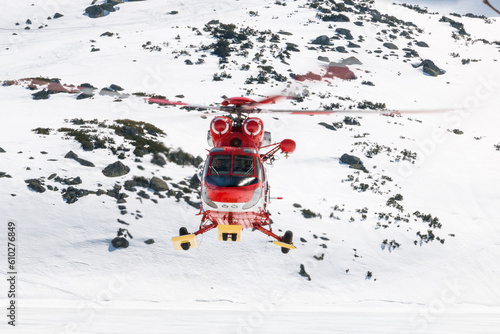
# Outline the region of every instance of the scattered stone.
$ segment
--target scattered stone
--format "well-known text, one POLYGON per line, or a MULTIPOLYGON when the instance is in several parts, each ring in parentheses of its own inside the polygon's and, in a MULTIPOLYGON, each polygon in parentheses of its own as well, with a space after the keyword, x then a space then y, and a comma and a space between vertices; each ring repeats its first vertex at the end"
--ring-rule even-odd
POLYGON ((5 172, 0 172, 0 178, 11 178, 13 177, 5 172))
POLYGON ((117 222, 121 224, 128 225, 130 224, 120 219, 117 219, 117 222))
POLYGON ((65 156, 65 158, 72 159, 73 159, 79 163, 84 166, 91 167, 95 167, 95 166, 92 162, 79 158, 77 154, 72 151, 69 151, 65 156))
POLYGON ((143 190, 142 190, 138 192, 137 195, 145 199, 150 199, 150 196, 143 190))
POLYGON ((151 162, 152 163, 162 167, 166 164, 166 160, 161 156, 159 154, 155 154, 152 159, 151 162))
POLYGON ((70 186, 66 189, 62 189, 62 194, 63 200, 65 200, 67 204, 71 204, 76 202, 79 198, 89 195, 91 193, 87 190, 83 189, 78 189, 70 186))
POLYGON ((50 96, 48 90, 44 89, 40 91, 33 94, 32 95, 34 100, 39 100, 48 99, 50 96))
POLYGON ((45 192, 46 190, 43 184, 43 181, 38 179, 30 179, 24 181, 28 184, 28 188, 36 192, 41 193, 45 192))
POLYGON ((64 15, 57 12, 56 12, 53 17, 55 19, 59 18, 64 16, 64 15))
POLYGON ((126 248, 130 245, 129 244, 128 240, 122 237, 115 237, 111 242, 113 247, 116 248, 126 248))
POLYGON ((330 39, 329 37, 325 35, 320 35, 322 36, 319 36, 311 42, 312 44, 319 45, 329 45, 331 44, 330 39))
POLYGON ((0 146, 0 153, 6 153, 6 151, 2 148, 0 146))
POLYGON ((149 245, 149 244, 153 244, 155 242, 154 239, 147 239, 149 240, 145 240, 144 242, 149 245))
POLYGON ((121 161, 118 161, 114 163, 109 165, 102 170, 102 172, 105 176, 110 177, 119 177, 127 174, 130 172, 130 168, 122 163, 121 161))
POLYGON ((338 28, 334 31, 338 34, 344 36, 344 37, 346 40, 350 40, 354 39, 349 29, 342 28, 338 28))
POLYGON ((341 63, 343 65, 362 65, 362 62, 358 59, 355 57, 352 56, 342 60, 341 63))
POLYGON ((318 56, 318 60, 321 61, 329 63, 330 61, 328 57, 322 56, 318 56))
POLYGON ((420 47, 424 47, 428 48, 429 46, 426 42, 420 41, 416 42, 415 44, 420 47))
POLYGON ((83 92, 79 94, 76 98, 77 100, 88 99, 86 98, 91 98, 95 95, 93 94, 91 94, 83 92))
POLYGON ((383 44, 383 46, 391 50, 396 50, 400 49, 394 44, 389 42, 387 42, 383 44))
POLYGON ((433 61, 426 59, 419 64, 417 65, 411 65, 415 68, 423 67, 423 72, 431 76, 436 76, 444 74, 445 72, 435 65, 433 61))
POLYGON ((303 264, 302 265, 301 263, 300 268, 299 274, 304 277, 308 279, 310 281, 311 281, 311 277, 310 276, 305 270, 305 268, 303 264))

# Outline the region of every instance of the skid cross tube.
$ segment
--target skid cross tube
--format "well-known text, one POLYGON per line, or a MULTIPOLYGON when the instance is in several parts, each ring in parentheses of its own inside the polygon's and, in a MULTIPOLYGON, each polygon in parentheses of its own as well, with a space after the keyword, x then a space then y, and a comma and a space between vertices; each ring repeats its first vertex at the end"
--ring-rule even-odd
POLYGON ((262 227, 262 225, 258 224, 254 224, 253 227, 258 230, 267 235, 276 239, 276 240, 281 242, 283 238, 277 235, 270 230, 268 230, 262 227))

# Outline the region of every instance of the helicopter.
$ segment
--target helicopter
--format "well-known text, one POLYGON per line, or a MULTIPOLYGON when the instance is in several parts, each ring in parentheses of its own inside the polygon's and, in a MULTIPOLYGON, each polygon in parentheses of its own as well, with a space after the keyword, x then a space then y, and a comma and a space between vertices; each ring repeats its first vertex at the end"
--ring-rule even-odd
POLYGON ((376 113, 389 116, 412 113, 442 112, 447 110, 411 110, 382 112, 378 110, 293 110, 261 109, 261 105, 272 104, 284 99, 295 99, 294 97, 283 95, 274 95, 259 101, 246 97, 235 97, 225 98, 219 106, 196 105, 157 97, 146 98, 147 103, 182 106, 193 108, 218 110, 228 114, 224 116, 215 116, 211 121, 207 136, 207 142, 211 148, 204 163, 200 166, 198 174, 201 186, 200 190, 201 204, 199 215, 202 216, 200 226, 195 232, 189 233, 187 227, 180 227, 178 236, 172 238, 175 250, 188 250, 199 246, 196 237, 213 229, 218 228, 218 239, 222 241, 240 241, 242 229, 254 229, 274 239, 273 243, 281 248, 282 253, 286 254, 292 249, 297 249, 293 244, 293 232, 288 230, 281 236, 273 232, 268 207, 272 199, 283 199, 279 197, 271 198, 266 165, 272 165, 276 159, 275 154, 283 154, 287 157, 296 150, 296 142, 291 139, 285 139, 277 143, 272 143, 271 133, 264 130, 264 122, 260 119, 249 115, 260 113, 283 113, 305 115, 315 115, 348 112, 376 113))
POLYGON ((196 237, 216 228, 218 229, 218 240, 240 242, 242 229, 254 229, 274 239, 273 243, 281 248, 282 253, 286 254, 292 249, 297 249, 293 244, 293 232, 288 230, 282 236, 273 232, 268 207, 271 199, 282 199, 281 197, 271 198, 266 165, 272 165, 276 158, 275 154, 283 154, 287 157, 296 149, 296 142, 291 139, 284 139, 277 143, 272 143, 271 133, 264 130, 264 121, 250 114, 265 112, 283 112, 299 114, 326 114, 335 112, 326 110, 316 111, 268 110, 258 108, 262 105, 274 103, 279 100, 293 98, 288 96, 277 95, 258 101, 245 97, 224 98, 220 106, 201 106, 153 97, 146 99, 149 103, 184 106, 207 109, 213 109, 227 113, 227 115, 214 117, 211 121, 207 136, 208 143, 211 148, 204 163, 200 166, 198 176, 200 180, 201 208, 200 207, 201 224, 195 232, 189 233, 187 227, 180 227, 178 236, 172 238, 175 250, 187 250, 199 246, 196 237))

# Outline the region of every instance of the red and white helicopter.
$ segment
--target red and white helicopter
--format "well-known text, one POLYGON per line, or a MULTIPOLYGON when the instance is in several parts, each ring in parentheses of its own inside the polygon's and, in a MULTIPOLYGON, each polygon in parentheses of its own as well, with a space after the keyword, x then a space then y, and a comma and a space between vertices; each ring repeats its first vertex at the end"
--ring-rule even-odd
MULTIPOLYGON (((279 112, 308 115, 327 114, 339 112, 355 112, 360 110, 267 110, 258 108, 262 105, 273 103, 281 99, 292 98, 287 96, 277 95, 258 101, 245 97, 226 98, 219 106, 203 106, 171 101, 161 98, 148 98, 146 102, 216 110, 229 113, 227 116, 217 116, 211 121, 207 140, 211 148, 200 173, 202 206, 199 213, 202 217, 199 229, 191 234, 185 227, 180 227, 179 236, 171 238, 176 250, 185 250, 199 246, 195 237, 218 227, 219 241, 240 241, 242 229, 245 228, 257 230, 275 239, 274 243, 286 254, 291 249, 295 249, 292 231, 286 231, 282 236, 275 234, 272 230, 268 206, 271 200, 265 164, 273 164, 277 152, 287 155, 295 151, 296 143, 291 139, 285 139, 278 143, 271 143, 271 133, 264 130, 264 122, 256 117, 249 117, 252 113, 279 112)), ((426 110, 406 111, 403 113, 417 113, 430 112, 426 110)), ((363 110, 364 113, 374 112, 380 115, 381 111, 363 110)))
POLYGON ((202 217, 199 229, 191 234, 185 227, 180 227, 179 236, 171 238, 176 250, 187 249, 199 246, 195 237, 218 227, 219 241, 240 241, 243 228, 257 230, 275 239, 274 244, 278 245, 285 254, 296 248, 293 244, 293 233, 287 230, 282 236, 275 234, 272 230, 268 206, 271 200, 265 164, 273 164, 277 152, 287 155, 295 151, 296 143, 291 139, 285 139, 278 143, 271 143, 271 133, 264 130, 264 122, 256 117, 250 117, 251 113, 270 112, 284 112, 302 114, 333 113, 326 110, 317 111, 261 110, 259 106, 290 97, 278 95, 258 101, 245 97, 226 98, 219 106, 200 106, 158 98, 147 98, 148 103, 153 103, 212 109, 227 112, 227 116, 217 116, 211 121, 207 139, 211 148, 200 174, 202 203, 200 213, 202 217))

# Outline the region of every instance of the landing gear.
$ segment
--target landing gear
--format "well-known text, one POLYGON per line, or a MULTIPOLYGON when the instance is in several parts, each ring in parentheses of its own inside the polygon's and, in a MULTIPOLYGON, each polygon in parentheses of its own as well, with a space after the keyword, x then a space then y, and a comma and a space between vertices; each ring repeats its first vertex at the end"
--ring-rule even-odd
MULTIPOLYGON (((291 231, 286 231, 283 237, 282 238, 282 242, 285 244, 292 245, 293 236, 293 232, 291 231)), ((290 250, 290 248, 285 247, 281 247, 281 249, 282 253, 287 254, 290 250)))
MULTIPOLYGON (((182 243, 181 244, 181 248, 186 251, 189 250, 191 245, 190 242, 184 242, 182 243)), ((182 236, 187 235, 189 234, 186 227, 181 227, 179 231, 179 235, 182 236)))
POLYGON ((238 234, 236 233, 222 233, 222 240, 224 241, 228 241, 230 237, 231 241, 237 241, 238 239, 238 234))

